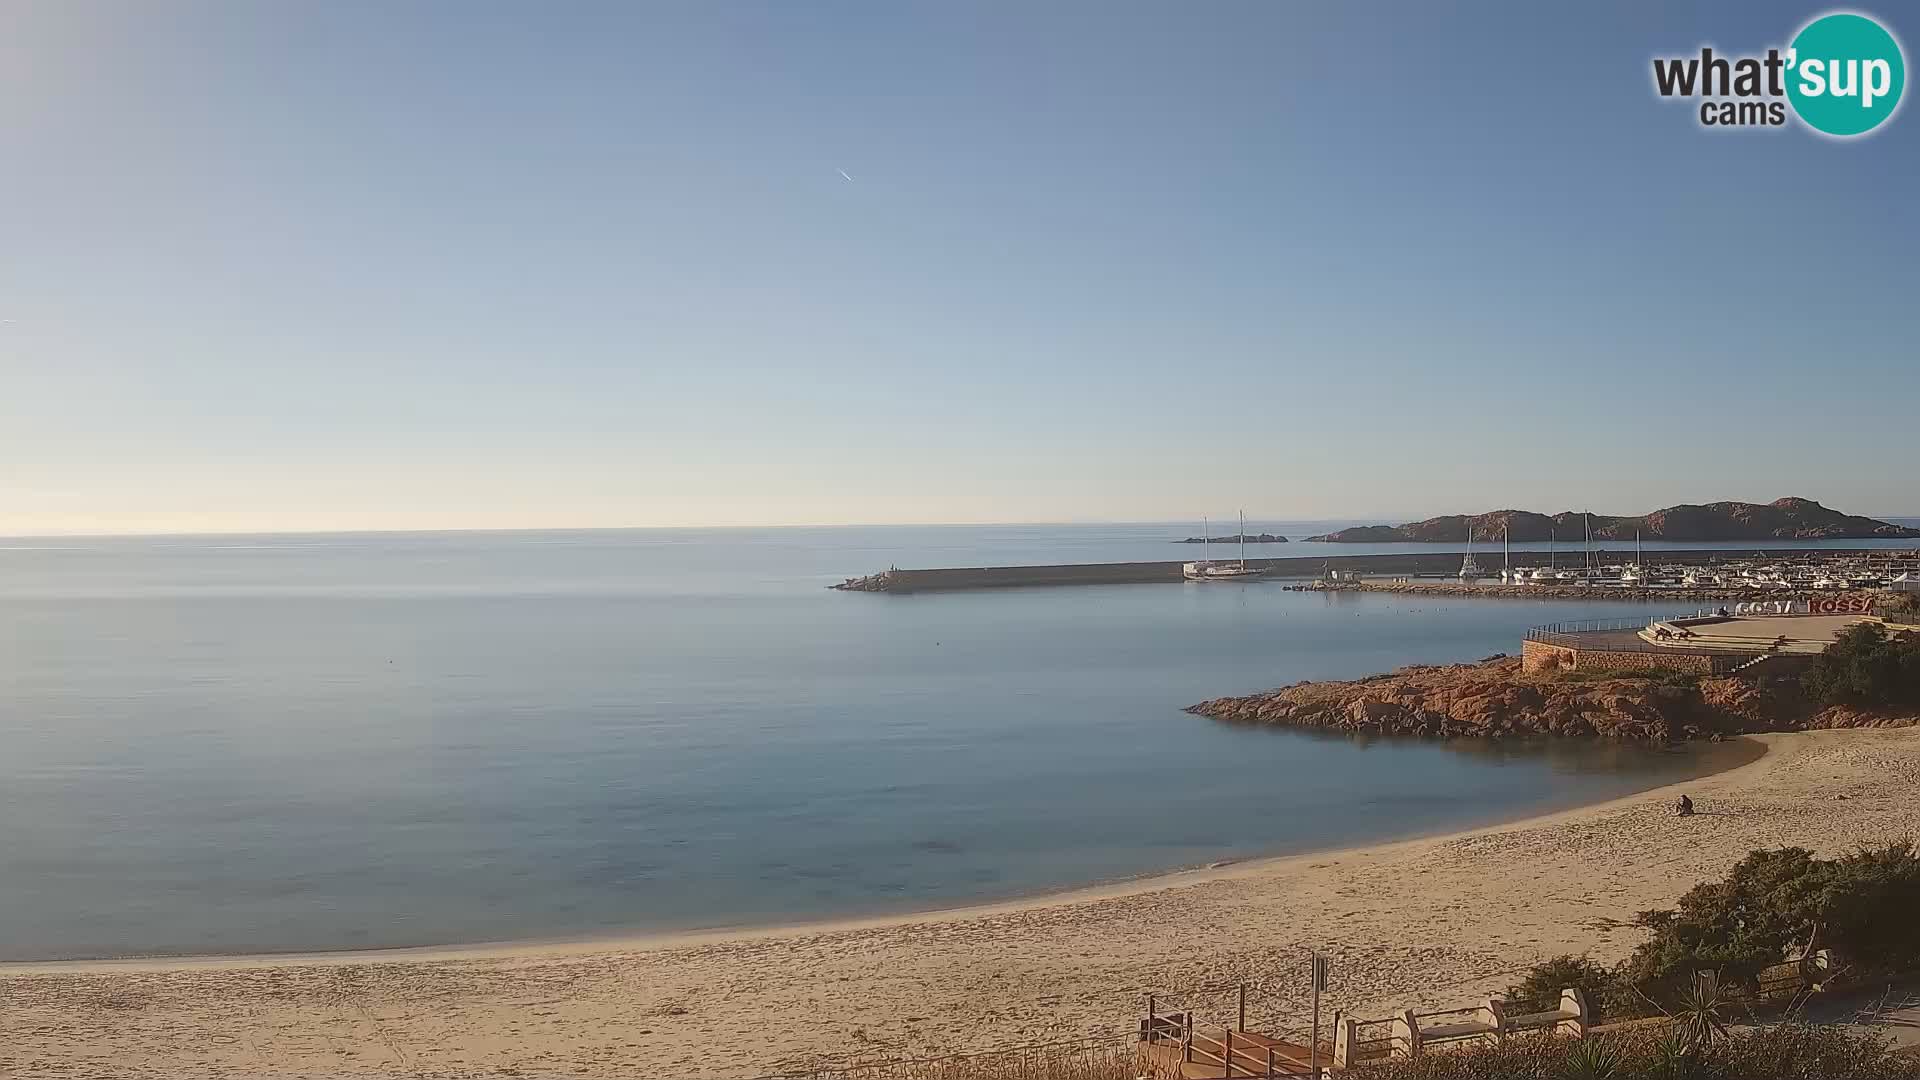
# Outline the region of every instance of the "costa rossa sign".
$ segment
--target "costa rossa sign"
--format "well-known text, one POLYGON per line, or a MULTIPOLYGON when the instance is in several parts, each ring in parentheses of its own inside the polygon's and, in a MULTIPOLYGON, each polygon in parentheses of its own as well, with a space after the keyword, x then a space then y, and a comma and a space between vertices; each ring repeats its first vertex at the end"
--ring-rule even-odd
POLYGON ((1827 597, 1814 597, 1802 600, 1755 601, 1735 605, 1734 613, 1738 615, 1756 616, 1801 614, 1824 615, 1865 615, 1872 611, 1872 597, 1862 594, 1847 594, 1827 597))
POLYGON ((1809 598, 1806 602, 1808 614, 1830 615, 1867 614, 1871 611, 1871 598, 1864 595, 1854 594, 1841 596, 1809 598))

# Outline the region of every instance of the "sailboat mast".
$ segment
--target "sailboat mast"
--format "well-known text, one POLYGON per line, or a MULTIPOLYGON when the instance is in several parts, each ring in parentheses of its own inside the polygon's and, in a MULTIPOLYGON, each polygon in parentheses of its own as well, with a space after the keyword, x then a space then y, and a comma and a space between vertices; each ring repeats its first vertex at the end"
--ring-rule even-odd
POLYGON ((1244 510, 1239 512, 1239 559, 1240 569, 1244 570, 1246 566, 1245 550, 1246 538, 1244 519, 1244 510))
POLYGON ((1503 577, 1510 569, 1510 522, 1503 524, 1503 577))

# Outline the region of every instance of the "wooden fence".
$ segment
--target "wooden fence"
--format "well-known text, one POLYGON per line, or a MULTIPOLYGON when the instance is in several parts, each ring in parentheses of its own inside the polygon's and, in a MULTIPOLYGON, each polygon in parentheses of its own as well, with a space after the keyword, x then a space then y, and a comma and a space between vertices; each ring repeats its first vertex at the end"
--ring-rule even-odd
POLYGON ((1453 1009, 1418 1012, 1410 1008, 1392 1016, 1373 1019, 1347 1018, 1335 1027, 1333 1053, 1334 1063, 1342 1068, 1386 1059, 1417 1057, 1427 1050, 1479 1041, 1500 1041, 1513 1036, 1531 1033, 1547 1033, 1580 1037, 1585 1035, 1592 1017, 1584 995, 1575 987, 1563 990, 1557 1009, 1527 1014, 1509 1014, 1505 1000, 1492 996, 1481 1004, 1453 1009))

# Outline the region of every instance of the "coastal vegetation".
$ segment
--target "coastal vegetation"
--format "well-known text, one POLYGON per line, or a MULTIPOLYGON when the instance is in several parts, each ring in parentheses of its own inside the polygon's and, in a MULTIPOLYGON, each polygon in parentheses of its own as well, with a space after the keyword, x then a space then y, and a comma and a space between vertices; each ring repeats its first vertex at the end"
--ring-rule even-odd
POLYGON ((1854 984, 1920 971, 1920 922, 1911 917, 1920 907, 1920 855, 1911 841, 1900 841, 1825 860, 1797 847, 1752 851, 1721 880, 1701 883, 1682 895, 1674 908, 1641 911, 1632 922, 1649 935, 1623 963, 1608 969, 1585 957, 1559 956, 1533 967, 1507 993, 1516 1008, 1530 1012, 1548 1008, 1562 986, 1578 986, 1603 1023, 1659 1014, 1682 1015, 1707 972, 1725 992, 1729 1008, 1756 1004, 1769 988, 1767 973, 1824 949, 1830 957, 1822 976, 1854 984))
POLYGON ((1655 1029, 1598 1034, 1583 1040, 1538 1037, 1519 1039, 1357 1068, 1341 1074, 1354 1080, 1811 1080, 1915 1080, 1920 1077, 1920 1058, 1893 1051, 1885 1038, 1855 1029, 1788 1024, 1735 1032, 1694 1048, 1676 1031, 1655 1029))
POLYGON ((1881 623, 1865 622, 1850 626, 1837 635, 1833 643, 1817 657, 1801 681, 1813 699, 1828 705, 1874 708, 1920 706, 1920 635, 1909 631, 1890 633, 1881 623))
POLYGON ((1711 541, 1920 538, 1920 530, 1837 511, 1810 499, 1790 497, 1763 504, 1732 501, 1672 506, 1639 516, 1618 516, 1566 511, 1553 515, 1510 509, 1475 515, 1449 515, 1393 526, 1361 526, 1306 538, 1310 541, 1348 543, 1415 542, 1460 543, 1470 535, 1476 541, 1544 542, 1554 538, 1576 544, 1589 535, 1596 540, 1626 540, 1711 541))

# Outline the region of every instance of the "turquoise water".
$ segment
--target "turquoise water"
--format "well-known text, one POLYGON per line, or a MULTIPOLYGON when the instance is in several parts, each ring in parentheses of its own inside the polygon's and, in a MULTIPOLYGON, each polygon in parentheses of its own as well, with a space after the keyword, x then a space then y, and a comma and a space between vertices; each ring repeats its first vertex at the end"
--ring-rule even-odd
POLYGON ((881 567, 1164 558, 1184 528, 1159 525, 373 535, 0 541, 0 959, 397 946, 745 924, 927 907, 1015 895, 1220 860, 1432 832, 1649 787, 1703 767, 1695 755, 1576 743, 1504 747, 1342 739, 1222 726, 1179 711, 1204 697, 1513 650, 1530 623, 1632 613, 1636 604, 1301 594, 1267 584, 1143 585, 889 596, 826 592, 824 584, 881 567))

